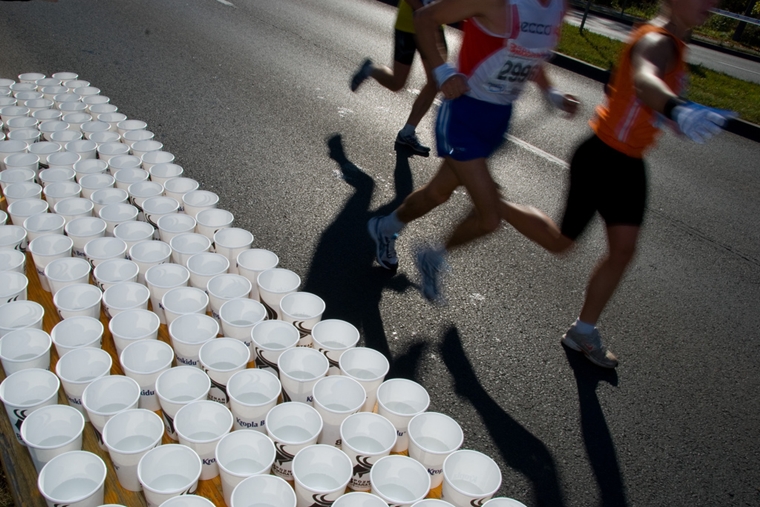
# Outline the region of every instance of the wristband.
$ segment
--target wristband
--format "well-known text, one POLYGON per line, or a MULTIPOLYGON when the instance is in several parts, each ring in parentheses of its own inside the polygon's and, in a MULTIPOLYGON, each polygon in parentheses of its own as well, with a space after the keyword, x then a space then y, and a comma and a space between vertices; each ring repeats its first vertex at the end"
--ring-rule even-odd
POLYGON ((673 119, 672 114, 674 109, 679 106, 685 105, 688 102, 678 97, 670 97, 667 101, 663 109, 662 113, 666 118, 671 120, 673 119))
POLYGON ((434 69, 434 76, 436 80, 439 90, 443 84, 449 79, 453 76, 457 74, 456 70, 454 68, 450 63, 447 62, 439 66, 434 69))
POLYGON ((554 88, 550 86, 544 93, 546 99, 555 107, 559 109, 563 109, 564 103, 565 98, 563 93, 554 88))

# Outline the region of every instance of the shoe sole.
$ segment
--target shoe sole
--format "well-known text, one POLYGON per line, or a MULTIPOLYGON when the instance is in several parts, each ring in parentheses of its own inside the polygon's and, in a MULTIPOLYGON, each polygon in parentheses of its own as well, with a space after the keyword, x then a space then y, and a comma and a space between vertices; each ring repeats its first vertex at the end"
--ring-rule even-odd
POLYGON ((385 269, 390 270, 396 270, 398 266, 397 264, 387 264, 383 262, 380 258, 380 244, 378 240, 379 234, 377 230, 379 223, 379 218, 375 217, 375 218, 370 219, 367 225, 368 232, 370 236, 374 242, 376 247, 375 258, 379 265, 385 269))
POLYGON ((430 150, 425 151, 416 149, 411 145, 397 139, 395 142, 396 148, 401 147, 407 148, 415 155, 425 157, 429 157, 430 153, 430 150))
POLYGON ((572 339, 567 337, 567 335, 563 335, 561 342, 563 345, 575 351, 580 352, 591 362, 596 365, 603 368, 609 369, 613 369, 617 367, 619 363, 615 362, 613 366, 613 364, 604 364, 598 361, 590 355, 584 350, 575 343, 572 339))

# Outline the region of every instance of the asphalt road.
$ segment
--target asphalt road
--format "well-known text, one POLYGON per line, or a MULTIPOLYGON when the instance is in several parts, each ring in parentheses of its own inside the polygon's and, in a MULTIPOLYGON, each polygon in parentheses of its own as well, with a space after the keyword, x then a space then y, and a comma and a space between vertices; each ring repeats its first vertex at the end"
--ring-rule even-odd
MULTIPOLYGON (((392 375, 415 379, 431 392, 430 410, 451 414, 465 429, 464 446, 491 455, 501 467, 504 482, 498 493, 532 505, 760 505, 760 408, 758 404, 760 257, 758 145, 727 133, 701 147, 666 134, 649 158, 651 197, 638 257, 600 323, 601 332, 622 361, 616 372, 601 370, 559 344, 560 336, 577 316, 587 276, 604 247, 603 229, 597 220, 570 255, 556 259, 507 228, 455 255, 446 284, 448 307, 428 306, 417 291, 411 252, 421 242, 440 240, 468 209, 468 196, 459 191, 449 203, 407 228, 398 243, 401 266, 395 278, 372 266, 373 251, 365 230, 366 220, 378 210, 388 210, 433 174, 438 161, 396 154, 392 143, 424 78, 417 67, 406 90, 395 95, 370 82, 352 95, 347 79, 365 55, 389 62, 394 9, 373 0, 230 0, 133 0, 126 2, 79 0, 57 2, 0 2, 0 78, 33 72, 75 71, 101 89, 129 117, 144 120, 191 177, 221 196, 220 206, 234 213, 237 225, 253 231, 257 247, 268 248, 303 279, 302 289, 318 294, 328 303, 325 318, 343 318, 361 329, 363 345, 382 350, 392 358, 392 375), (326 140, 337 132, 343 138, 329 149, 326 140)), ((558 86, 578 95, 584 105, 573 120, 550 111, 532 88, 517 106, 510 142, 492 158, 493 174, 511 200, 539 207, 559 216, 568 158, 576 144, 588 134, 587 121, 603 94, 600 84, 555 68, 550 71, 558 86)), ((433 142, 433 113, 421 125, 422 140, 433 142)), ((456 51, 458 34, 448 31, 450 46, 456 51)))

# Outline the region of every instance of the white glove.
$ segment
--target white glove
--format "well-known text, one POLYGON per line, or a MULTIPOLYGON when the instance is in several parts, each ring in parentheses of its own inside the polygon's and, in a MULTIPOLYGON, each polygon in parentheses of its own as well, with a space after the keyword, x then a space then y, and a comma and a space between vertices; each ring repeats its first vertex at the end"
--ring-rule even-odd
POLYGON ((736 113, 707 107, 693 102, 687 102, 683 104, 676 106, 672 111, 671 117, 677 124, 682 133, 687 136, 691 140, 700 144, 719 133, 728 120, 737 117, 736 113))

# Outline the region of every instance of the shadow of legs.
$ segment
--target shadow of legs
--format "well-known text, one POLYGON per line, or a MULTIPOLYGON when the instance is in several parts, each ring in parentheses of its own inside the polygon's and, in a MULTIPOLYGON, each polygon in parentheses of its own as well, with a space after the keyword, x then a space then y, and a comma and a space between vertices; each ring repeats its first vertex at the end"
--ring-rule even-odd
POLYGON ((526 476, 532 484, 535 504, 550 506, 564 505, 555 463, 551 454, 544 444, 513 419, 494 401, 481 385, 465 353, 456 327, 451 327, 445 332, 443 340, 439 347, 443 360, 455 382, 455 393, 468 399, 477 410, 504 460, 509 466, 526 476))
POLYGON ((616 386, 618 382, 616 371, 599 368, 591 364, 580 354, 565 348, 568 363, 571 367, 575 377, 579 398, 580 420, 583 439, 589 461, 596 479, 599 486, 602 506, 624 506, 628 504, 613 441, 602 410, 596 391, 599 382, 604 381, 616 386))

